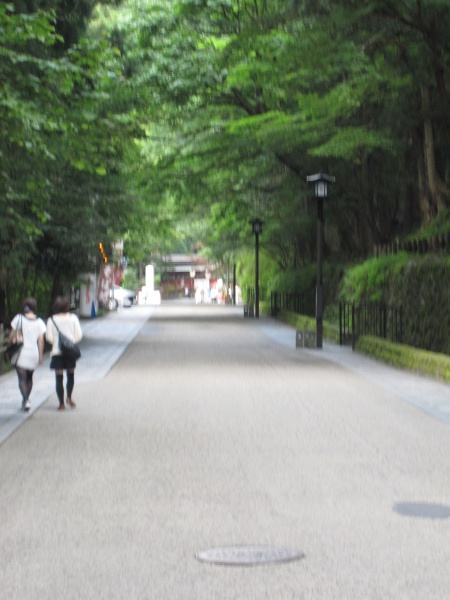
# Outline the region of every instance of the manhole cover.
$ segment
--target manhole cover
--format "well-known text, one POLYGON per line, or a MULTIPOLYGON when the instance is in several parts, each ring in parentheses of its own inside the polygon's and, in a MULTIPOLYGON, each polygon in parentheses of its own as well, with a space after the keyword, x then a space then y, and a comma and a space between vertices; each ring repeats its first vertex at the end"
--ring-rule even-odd
POLYGON ((247 566, 260 565, 298 560, 304 558, 304 553, 295 549, 282 547, 260 546, 233 546, 229 547, 215 548, 199 552, 196 556, 199 561, 222 565, 247 566))

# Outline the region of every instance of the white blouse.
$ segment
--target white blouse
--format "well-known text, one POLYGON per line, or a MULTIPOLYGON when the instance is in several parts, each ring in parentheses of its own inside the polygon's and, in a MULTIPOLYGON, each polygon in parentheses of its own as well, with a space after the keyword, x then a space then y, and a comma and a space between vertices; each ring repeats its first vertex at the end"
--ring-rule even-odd
POLYGON ((82 338, 82 332, 79 320, 75 314, 71 313, 59 313, 48 319, 47 324, 46 338, 49 343, 52 344, 51 356, 61 355, 61 352, 59 348, 59 335, 54 323, 56 323, 58 329, 74 343, 78 343, 82 338))
POLYGON ((46 326, 42 319, 39 318, 31 319, 23 315, 19 314, 12 319, 11 325, 15 331, 22 329, 24 340, 16 366, 28 370, 35 370, 39 363, 39 353, 38 338, 46 332, 46 326))

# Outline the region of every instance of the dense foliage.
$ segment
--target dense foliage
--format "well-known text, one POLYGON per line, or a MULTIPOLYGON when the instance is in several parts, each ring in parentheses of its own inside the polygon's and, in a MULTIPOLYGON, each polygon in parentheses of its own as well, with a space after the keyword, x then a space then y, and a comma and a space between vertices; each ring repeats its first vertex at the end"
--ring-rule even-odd
POLYGON ((338 176, 327 211, 327 239, 329 250, 353 255, 370 253, 375 242, 386 241, 429 221, 448 205, 449 105, 449 46, 450 18, 447 3, 437 0, 408 1, 400 4, 386 0, 359 2, 284 2, 213 0, 202 2, 187 0, 130 2, 125 5, 118 29, 127 70, 148 102, 141 114, 147 121, 147 140, 143 143, 148 193, 164 205, 166 197, 175 198, 180 215, 209 216, 212 243, 220 255, 237 238, 249 238, 247 220, 256 213, 266 221, 265 247, 283 269, 308 261, 314 256, 314 205, 305 182, 307 174, 323 170, 338 176))
MULTIPOLYGON (((112 80, 118 81, 121 72, 117 57, 107 43, 79 37, 80 22, 66 13, 57 21, 58 8, 69 3, 39 3, 40 7, 17 2, 0 5, 1 52, 0 77, 4 83, 0 93, 0 114, 2 125, 0 144, 0 192, 2 199, 2 219, 0 223, 0 319, 17 309, 20 299, 31 292, 47 304, 40 308, 45 311, 51 298, 60 291, 63 280, 73 280, 77 274, 95 266, 98 242, 120 230, 128 211, 126 204, 126 190, 122 184, 120 174, 124 153, 122 134, 125 127, 121 113, 113 103, 109 92, 112 80), (70 26, 71 45, 58 33, 58 29, 67 33, 70 26)), ((73 11, 86 10, 85 3, 73 2, 73 11)))
POLYGON ((347 301, 355 302, 357 306, 361 302, 381 302, 391 306, 403 307, 403 342, 408 345, 450 355, 450 339, 448 334, 450 327, 450 259, 446 256, 430 254, 426 256, 411 256, 405 253, 379 259, 369 260, 346 271, 341 290, 342 297, 347 301))
POLYGON ((95 266, 97 241, 123 237, 130 266, 156 260, 159 255, 176 250, 191 251, 199 246, 224 265, 236 263, 243 278, 252 267, 250 219, 257 216, 265 222, 261 243, 264 285, 290 288, 309 280, 316 253, 316 206, 305 176, 321 171, 337 176, 325 208, 325 253, 335 282, 341 264, 370 256, 375 244, 390 242, 442 218, 450 204, 450 10, 447 0, 270 0, 128 0, 98 3, 93 0, 19 0, 0 6, 1 50, 0 76, 5 83, 0 94, 3 221, 0 225, 0 315, 26 291, 52 296, 65 280, 95 266))

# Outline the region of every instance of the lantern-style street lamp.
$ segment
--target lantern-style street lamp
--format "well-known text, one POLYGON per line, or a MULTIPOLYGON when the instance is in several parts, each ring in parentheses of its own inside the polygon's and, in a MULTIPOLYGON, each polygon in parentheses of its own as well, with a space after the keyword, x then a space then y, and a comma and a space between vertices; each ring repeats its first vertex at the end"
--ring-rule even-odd
POLYGON ((335 177, 321 173, 307 176, 307 182, 314 183, 314 195, 318 202, 317 223, 317 269, 316 292, 316 348, 323 348, 323 278, 322 273, 323 251, 324 225, 323 199, 328 197, 328 184, 335 181, 335 177))
POLYGON ((255 236, 255 307, 254 314, 255 318, 259 318, 259 236, 262 232, 263 221, 257 218, 256 218, 249 222, 252 224, 252 231, 255 236))

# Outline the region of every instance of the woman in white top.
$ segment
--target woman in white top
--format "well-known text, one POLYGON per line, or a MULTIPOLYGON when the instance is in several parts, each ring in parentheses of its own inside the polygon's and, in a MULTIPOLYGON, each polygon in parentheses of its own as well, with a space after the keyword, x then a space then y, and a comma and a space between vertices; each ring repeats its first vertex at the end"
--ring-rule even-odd
POLYGON ((44 340, 44 335, 46 331, 46 326, 42 319, 38 318, 36 314, 37 308, 37 304, 35 298, 29 297, 24 302, 23 313, 18 314, 12 319, 9 337, 10 341, 16 333, 21 330, 23 335, 23 345, 17 354, 16 359, 15 366, 18 378, 19 389, 22 396, 22 409, 27 411, 31 408, 29 397, 31 393, 33 385, 33 374, 38 365, 41 365, 43 360, 44 340))
POLYGON ((70 312, 70 305, 67 299, 59 296, 55 301, 53 309, 54 315, 48 319, 46 337, 47 341, 52 344, 50 369, 55 369, 55 377, 56 391, 59 403, 58 410, 65 410, 64 396, 63 371, 66 370, 66 385, 67 403, 71 408, 75 408, 77 404, 72 400, 72 396, 74 385, 74 373, 76 366, 75 360, 62 355, 59 345, 59 335, 58 330, 73 342, 78 343, 82 338, 82 330, 78 319, 76 315, 70 312))

